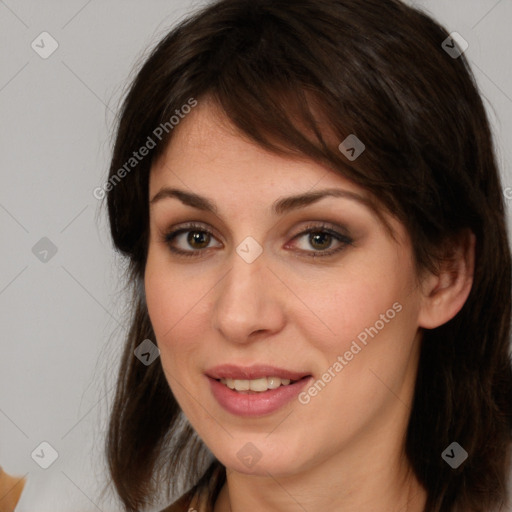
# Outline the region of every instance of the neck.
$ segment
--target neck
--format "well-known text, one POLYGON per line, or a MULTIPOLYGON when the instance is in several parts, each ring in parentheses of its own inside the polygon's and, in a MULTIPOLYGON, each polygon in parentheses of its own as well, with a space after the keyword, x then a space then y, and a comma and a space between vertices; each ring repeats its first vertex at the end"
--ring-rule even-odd
POLYGON ((391 405, 380 418, 361 431, 339 450, 329 453, 318 453, 314 460, 287 473, 274 473, 270 470, 262 470, 255 474, 248 474, 228 469, 226 482, 216 503, 214 512, 266 512, 270 510, 277 512, 291 512, 325 510, 335 510, 341 512, 424 512, 427 494, 414 474, 404 451, 404 441, 409 415, 408 408, 400 401, 392 399, 391 405))
POLYGON ((427 494, 416 478, 409 466, 404 463, 390 466, 389 461, 380 459, 362 471, 355 467, 349 472, 343 472, 324 462, 321 466, 293 476, 257 476, 228 471, 227 480, 220 493, 213 512, 241 512, 249 510, 253 512, 291 512, 319 510, 333 510, 344 512, 424 512, 427 494))

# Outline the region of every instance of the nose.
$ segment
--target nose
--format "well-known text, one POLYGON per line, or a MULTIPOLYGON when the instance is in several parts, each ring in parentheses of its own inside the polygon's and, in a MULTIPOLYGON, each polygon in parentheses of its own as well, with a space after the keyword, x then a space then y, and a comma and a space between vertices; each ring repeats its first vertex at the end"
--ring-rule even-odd
POLYGON ((216 293, 213 309, 213 327, 226 339, 233 343, 249 343, 257 339, 274 334, 283 329, 285 322, 285 313, 280 290, 281 283, 275 277, 267 266, 266 260, 263 254, 256 260, 251 263, 244 261, 238 254, 234 253, 231 269, 215 289, 216 293))

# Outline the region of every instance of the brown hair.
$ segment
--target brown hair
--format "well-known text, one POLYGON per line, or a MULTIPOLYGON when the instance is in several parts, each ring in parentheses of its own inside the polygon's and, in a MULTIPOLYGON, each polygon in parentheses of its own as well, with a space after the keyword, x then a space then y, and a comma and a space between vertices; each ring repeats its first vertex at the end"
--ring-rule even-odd
POLYGON ((453 58, 440 46, 449 33, 425 14, 396 0, 218 0, 179 24, 154 49, 135 77, 122 106, 110 170, 107 202, 112 236, 116 248, 129 259, 127 278, 133 293, 133 313, 120 368, 106 445, 109 468, 116 489, 127 511, 141 510, 167 483, 174 492, 178 483, 187 488, 210 475, 221 463, 212 459, 183 416, 167 382, 159 360, 147 367, 134 356, 134 349, 145 339, 155 340, 145 302, 143 281, 148 242, 148 184, 151 165, 174 134, 168 119, 191 99, 212 98, 244 135, 275 153, 304 156, 325 164, 369 191, 379 204, 403 223, 411 237, 417 269, 435 270, 457 236, 469 228, 476 236, 476 258, 473 287, 464 306, 452 320, 436 329, 424 331, 415 394, 406 441, 406 454, 416 475, 428 492, 426 511, 488 511, 506 502, 512 423, 512 373, 509 353, 511 306, 511 258, 505 222, 503 198, 487 116, 465 57, 453 58), (366 151, 351 162, 326 137, 333 133, 338 144, 352 133, 365 143, 366 151), (470 454, 464 464, 453 470, 441 457, 441 452, 455 440, 470 454), (148 136, 158 144, 119 180, 119 172, 137 149, 147 144, 148 136))

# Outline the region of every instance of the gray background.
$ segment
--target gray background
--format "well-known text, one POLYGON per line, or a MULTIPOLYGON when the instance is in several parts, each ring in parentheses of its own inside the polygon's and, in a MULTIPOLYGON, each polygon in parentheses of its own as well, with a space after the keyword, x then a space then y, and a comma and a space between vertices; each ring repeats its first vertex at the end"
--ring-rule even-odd
MULTIPOLYGON (((105 181, 111 145, 112 126, 122 93, 135 66, 147 51, 175 22, 202 2, 177 1, 91 0, 53 1, 0 0, 0 168, 2 183, 0 191, 0 224, 2 237, 0 281, 0 307, 2 334, 0 365, 0 463, 8 473, 27 476, 28 482, 18 512, 119 511, 114 500, 99 500, 98 490, 106 478, 101 451, 113 381, 126 324, 122 314, 125 302, 120 283, 122 262, 112 251, 105 216, 92 191, 105 181), (58 43, 58 49, 45 60, 30 45, 46 30, 58 43), (42 469, 31 456, 35 448, 41 462, 51 451, 37 447, 45 440, 58 452, 58 459, 47 469, 42 469), (53 256, 32 249, 37 243, 40 251, 48 248, 45 236, 57 250, 53 256)), ((452 31, 457 31, 470 43, 466 53, 482 91, 492 121, 510 219, 512 195, 512 129, 512 30, 512 0, 426 0, 417 2, 452 31)), ((51 48, 46 38, 45 51, 51 48)))

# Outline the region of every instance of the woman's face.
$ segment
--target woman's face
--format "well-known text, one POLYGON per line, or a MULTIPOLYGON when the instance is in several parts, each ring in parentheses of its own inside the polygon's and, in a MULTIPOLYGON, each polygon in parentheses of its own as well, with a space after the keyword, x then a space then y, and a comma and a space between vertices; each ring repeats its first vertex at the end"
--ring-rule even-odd
POLYGON ((410 411, 419 351, 418 318, 422 303, 415 277, 410 243, 403 226, 391 217, 386 217, 398 236, 396 242, 365 200, 369 194, 343 177, 315 163, 276 156, 241 138, 209 103, 202 103, 181 122, 166 152, 153 166, 150 182, 150 241, 145 277, 147 305, 161 355, 161 363, 173 393, 194 429, 223 464, 237 472, 289 476, 322 464, 336 464, 342 460, 370 468, 379 453, 399 454, 410 411))

